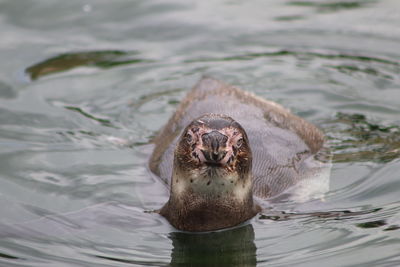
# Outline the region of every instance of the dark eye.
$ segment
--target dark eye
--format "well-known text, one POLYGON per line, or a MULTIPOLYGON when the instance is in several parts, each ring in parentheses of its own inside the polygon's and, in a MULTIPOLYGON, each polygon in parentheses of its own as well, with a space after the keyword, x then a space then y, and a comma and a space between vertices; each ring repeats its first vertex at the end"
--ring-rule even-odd
POLYGON ((193 140, 192 136, 190 134, 186 134, 185 139, 186 137, 186 141, 190 144, 193 140))
POLYGON ((236 144, 237 148, 240 148, 243 144, 244 141, 243 138, 240 138, 237 142, 236 144))

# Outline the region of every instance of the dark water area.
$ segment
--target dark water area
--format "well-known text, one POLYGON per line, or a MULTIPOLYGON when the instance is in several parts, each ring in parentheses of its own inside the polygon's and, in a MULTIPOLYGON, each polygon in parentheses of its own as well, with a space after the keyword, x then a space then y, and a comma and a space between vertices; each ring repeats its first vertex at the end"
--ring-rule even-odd
POLYGON ((400 266, 400 45, 400 2, 393 0, 330 1, 326 0, 300 1, 134 1, 128 0, 106 1, 24 1, 0 0, 0 148, 0 266, 400 266), (287 107, 294 113, 319 126, 325 133, 333 154, 329 188, 322 198, 304 202, 286 201, 277 203, 248 223, 236 228, 212 233, 194 234, 176 231, 163 218, 149 211, 160 208, 168 199, 168 189, 148 171, 147 162, 152 150, 151 140, 173 112, 187 91, 206 73, 287 107))

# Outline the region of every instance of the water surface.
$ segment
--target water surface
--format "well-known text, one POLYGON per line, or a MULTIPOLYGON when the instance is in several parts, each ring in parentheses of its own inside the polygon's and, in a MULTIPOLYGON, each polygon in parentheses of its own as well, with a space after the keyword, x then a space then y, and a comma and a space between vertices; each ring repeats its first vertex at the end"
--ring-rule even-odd
POLYGON ((322 1, 181 1, 177 0, 159 1, 100 0, 76 1, 21 1, 1 0, 0 5, 0 30, 2 34, 0 45, 0 247, 0 266, 202 266, 396 266, 400 264, 400 204, 399 200, 400 138, 400 3, 394 0, 322 1), (176 231, 162 218, 148 211, 161 207, 168 197, 168 190, 147 170, 147 161, 152 150, 151 139, 167 120, 185 94, 203 74, 208 74, 277 102, 317 125, 325 132, 334 155, 329 191, 322 199, 301 203, 285 202, 275 205, 272 210, 235 229, 207 234, 190 234, 176 231))

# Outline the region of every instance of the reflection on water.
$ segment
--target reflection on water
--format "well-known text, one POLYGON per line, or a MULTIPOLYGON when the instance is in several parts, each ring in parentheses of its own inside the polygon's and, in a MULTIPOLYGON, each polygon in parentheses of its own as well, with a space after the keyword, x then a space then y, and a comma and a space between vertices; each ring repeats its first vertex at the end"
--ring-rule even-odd
POLYGON ((358 227, 363 228, 374 228, 381 227, 387 224, 385 221, 386 220, 376 220, 378 221, 373 221, 362 223, 357 224, 358 227))
POLYGON ((57 73, 84 66, 88 67, 109 68, 123 65, 140 63, 149 61, 139 58, 137 58, 138 52, 134 51, 127 52, 125 51, 113 50, 107 51, 92 51, 84 52, 66 53, 48 59, 26 68, 26 73, 28 73, 31 79, 34 80, 46 75, 57 73))
POLYGON ((18 257, 14 257, 14 256, 2 253, 0 253, 0 257, 8 259, 20 259, 18 257))
POLYGON ((400 127, 397 125, 380 125, 377 123, 373 123, 368 121, 365 115, 361 114, 353 114, 337 113, 336 118, 324 125, 329 131, 328 135, 331 140, 331 146, 335 152, 334 157, 334 162, 353 162, 360 161, 389 162, 400 157, 400 127))
POLYGON ((306 7, 312 7, 317 9, 317 12, 333 12, 342 10, 359 8, 375 2, 375 0, 361 0, 357 1, 328 1, 324 2, 310 1, 291 1, 287 3, 290 5, 306 7))
POLYGON ((400 261, 400 184, 398 172, 400 168, 400 54, 399 50, 400 24, 397 0, 328 0, 182 1, 176 0, 158 1, 52 1, 25 1, 3 0, 0 4, 0 29, 2 33, 0 71, 0 266, 188 266, 192 265, 231 266, 398 266, 400 261), (320 127, 326 134, 333 156, 330 191, 321 199, 299 203, 285 201, 265 204, 271 209, 253 219, 249 225, 214 233, 196 234, 177 232, 159 215, 142 212, 160 208, 168 198, 168 189, 146 169, 152 138, 165 123, 189 88, 205 73, 279 103, 320 127))
POLYGON ((254 231, 252 225, 250 224, 229 230, 210 233, 195 234, 180 232, 174 232, 170 234, 173 246, 171 257, 171 266, 252 266, 256 266, 256 246, 254 243, 254 231))
POLYGON ((104 126, 113 127, 113 126, 110 120, 96 117, 88 113, 83 110, 82 109, 82 108, 70 106, 65 106, 66 109, 74 111, 84 116, 85 117, 98 122, 102 125, 104 126))
POLYGON ((374 62, 392 65, 395 66, 400 66, 400 63, 387 59, 377 58, 365 56, 346 54, 335 53, 333 54, 317 52, 304 51, 280 50, 279 51, 258 53, 252 53, 220 58, 212 58, 190 59, 185 62, 197 62, 228 61, 247 60, 251 60, 264 57, 278 57, 289 56, 300 59, 305 60, 310 60, 316 58, 328 59, 333 60, 349 60, 365 62, 374 62))
POLYGON ((326 219, 327 218, 337 220, 345 219, 349 217, 353 217, 355 216, 369 214, 377 212, 381 210, 381 208, 376 208, 376 209, 360 211, 352 211, 348 210, 338 211, 325 211, 305 213, 304 212, 290 213, 282 211, 281 212, 277 211, 270 212, 268 211, 263 212, 259 219, 264 220, 268 220, 279 221, 293 219, 301 217, 303 218, 310 217, 322 218, 326 219))
POLYGON ((258 219, 262 220, 283 221, 299 219, 312 219, 314 218, 323 220, 325 222, 328 220, 333 220, 337 221, 346 220, 357 219, 357 221, 365 221, 360 223, 356 223, 355 226, 362 228, 377 228, 384 227, 382 231, 387 231, 396 230, 400 228, 400 224, 391 225, 387 226, 388 224, 387 220, 383 219, 379 220, 371 220, 371 218, 378 217, 380 213, 384 212, 383 208, 377 208, 373 209, 369 209, 356 211, 345 210, 341 211, 330 211, 304 212, 293 212, 293 213, 281 211, 264 211, 262 215, 258 219))

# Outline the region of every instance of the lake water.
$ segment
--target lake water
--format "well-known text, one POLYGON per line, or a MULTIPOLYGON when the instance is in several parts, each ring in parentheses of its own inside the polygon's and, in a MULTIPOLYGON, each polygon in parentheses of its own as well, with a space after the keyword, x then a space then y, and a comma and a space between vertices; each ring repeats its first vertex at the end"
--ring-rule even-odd
POLYGON ((396 0, 311 1, 281 0, 259 1, 184 1, 180 0, 148 1, 116 0, 57 1, 51 0, 32 1, 0 0, 0 249, 0 266, 352 266, 400 266, 400 2, 396 0), (147 162, 152 149, 151 139, 167 120, 185 94, 205 73, 279 103, 317 125, 325 132, 334 155, 329 190, 322 199, 299 203, 287 201, 275 205, 269 213, 257 216, 246 225, 217 233, 193 234, 176 231, 161 216, 145 212, 162 207, 168 197, 168 190, 147 170, 147 162))

